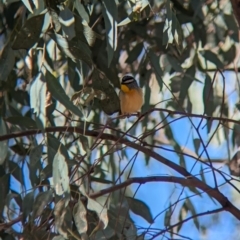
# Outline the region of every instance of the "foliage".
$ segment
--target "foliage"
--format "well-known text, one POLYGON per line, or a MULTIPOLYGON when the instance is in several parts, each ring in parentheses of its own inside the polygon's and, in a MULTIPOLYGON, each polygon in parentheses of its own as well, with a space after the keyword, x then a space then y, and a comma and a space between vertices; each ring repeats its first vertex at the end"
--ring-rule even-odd
MULTIPOLYGON (((235 176, 240 177, 238 152, 234 155, 239 145, 239 90, 238 65, 239 49, 238 26, 232 13, 231 3, 227 1, 135 0, 21 0, 5 0, 0 2, 1 18, 0 28, 3 44, 0 59, 0 239, 14 239, 22 237, 26 239, 156 239, 162 237, 170 238, 179 237, 188 239, 189 234, 183 227, 191 221, 199 236, 206 234, 207 223, 201 220, 201 216, 209 215, 216 219, 227 211, 234 227, 240 219, 240 211, 235 205, 234 194, 239 193, 235 176), (126 119, 118 116, 119 108, 118 90, 121 76, 132 72, 145 92, 145 102, 140 116, 134 115, 126 119), (156 193, 167 202, 154 198, 158 203, 151 202, 151 197, 156 193), (139 224, 139 219, 144 220, 144 227, 139 224), (208 203, 208 209, 204 207, 203 201, 208 203)), ((230 232, 228 238, 234 238, 235 232, 230 232)), ((214 224, 219 226, 221 220, 215 220, 214 224)))

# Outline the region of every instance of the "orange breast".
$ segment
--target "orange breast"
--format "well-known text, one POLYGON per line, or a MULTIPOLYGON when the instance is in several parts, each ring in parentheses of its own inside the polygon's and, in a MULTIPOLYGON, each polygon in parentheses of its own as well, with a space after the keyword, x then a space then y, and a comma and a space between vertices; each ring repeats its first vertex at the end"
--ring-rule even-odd
POLYGON ((120 99, 120 105, 122 114, 128 114, 136 112, 138 112, 141 108, 143 104, 143 94, 141 89, 133 89, 128 92, 126 92, 120 91, 119 95, 120 99))

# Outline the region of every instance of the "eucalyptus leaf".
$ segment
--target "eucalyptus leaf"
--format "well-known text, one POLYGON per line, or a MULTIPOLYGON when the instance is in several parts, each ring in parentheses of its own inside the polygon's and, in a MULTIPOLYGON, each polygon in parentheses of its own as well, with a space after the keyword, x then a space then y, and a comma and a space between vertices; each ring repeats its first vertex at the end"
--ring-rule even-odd
POLYGON ((22 1, 28 10, 32 13, 33 13, 33 10, 31 5, 29 1, 30 0, 22 0, 22 1))
POLYGON ((69 110, 78 116, 81 117, 83 116, 82 112, 72 103, 61 85, 58 80, 54 76, 49 73, 46 79, 48 90, 52 93, 53 97, 61 103, 69 110))
POLYGON ((205 51, 200 51, 200 53, 206 60, 211 62, 216 65, 217 68, 222 69, 224 68, 224 66, 220 59, 218 58, 217 54, 209 50, 203 50, 205 51))
POLYGON ((110 64, 113 58, 114 52, 116 50, 117 46, 117 6, 115 1, 109 0, 104 0, 102 1, 102 5, 103 11, 102 9, 105 24, 106 32, 107 45, 108 61, 108 66, 110 66, 110 64))
POLYGON ((64 156, 58 151, 55 156, 53 162, 53 182, 56 194, 59 195, 61 195, 65 193, 70 193, 69 179, 68 172, 68 167, 64 156))
POLYGON ((109 220, 106 206, 103 206, 96 201, 88 197, 88 202, 87 207, 88 209, 93 211, 97 213, 98 216, 101 223, 101 225, 103 228, 104 229, 108 226, 108 222, 109 220))
POLYGON ((6 121, 14 125, 18 125, 23 128, 32 129, 37 129, 37 125, 35 121, 32 119, 28 117, 18 116, 14 116, 6 118, 5 117, 5 121, 6 121))
POLYGON ((86 233, 88 229, 88 225, 87 218, 86 219, 87 212, 85 207, 83 203, 82 203, 80 199, 75 205, 73 211, 73 215, 76 226, 78 231, 81 236, 82 233, 86 233))
MULTIPOLYGON (((33 17, 27 20, 24 25, 19 32, 18 32, 14 42, 13 43, 12 48, 15 50, 21 49, 25 49, 27 50, 34 46, 37 42, 38 43, 40 35, 42 31, 43 23, 44 25, 45 14, 41 14, 33 17)), ((29 0, 25 0, 27 1, 29 0)))
POLYGON ((156 76, 157 79, 160 87, 162 90, 163 85, 163 81, 161 76, 163 75, 162 69, 160 67, 160 60, 158 56, 156 56, 156 54, 151 50, 149 50, 148 54, 150 61, 151 64, 154 72, 155 72, 156 76))
POLYGON ((6 81, 8 76, 12 70, 14 66, 15 62, 15 54, 10 45, 11 44, 8 44, 4 46, 5 47, 1 50, 0 57, 0 81, 6 81))
POLYGON ((34 200, 34 191, 29 192, 31 193, 27 193, 23 200, 23 223, 25 223, 26 219, 31 212, 32 212, 34 200))
POLYGON ((4 168, 0 165, 0 179, 1 177, 0 186, 0 197, 1 195, 0 202, 0 213, 2 216, 2 212, 5 204, 5 200, 7 195, 9 191, 10 183, 10 174, 5 172, 4 168))
POLYGON ((59 20, 62 26, 63 31, 69 40, 70 40, 75 37, 76 33, 75 32, 75 25, 74 27, 75 22, 73 13, 68 9, 70 8, 65 7, 61 12, 60 10, 59 16, 59 20))
POLYGON ((143 201, 130 197, 126 197, 130 210, 132 211, 136 214, 142 217, 151 224, 152 222, 153 224, 153 218, 149 208, 143 201))
MULTIPOLYGON (((0 164, 1 166, 4 162, 7 156, 8 150, 8 141, 6 140, 4 141, 0 141, 0 153, 1 151, 0 158, 0 164)), ((0 118, 0 136, 3 136, 7 134, 7 130, 6 125, 2 118, 0 118)))
POLYGON ((34 219, 41 215, 46 205, 50 203, 52 201, 53 195, 53 191, 51 190, 47 190, 49 191, 42 192, 38 194, 34 202, 33 206, 32 221, 36 220, 34 219))
POLYGON ((79 1, 75 1, 75 6, 78 12, 82 19, 84 19, 88 24, 89 22, 89 16, 83 4, 79 1))
POLYGON ((12 175, 18 180, 20 184, 23 184, 23 173, 21 168, 20 168, 18 164, 12 161, 8 161, 9 170, 12 175))
POLYGON ((88 64, 89 68, 90 67, 92 66, 91 51, 87 44, 76 38, 69 40, 65 37, 62 36, 58 34, 50 34, 50 36, 58 45, 64 52, 68 57, 75 61, 77 60, 81 60, 88 64))

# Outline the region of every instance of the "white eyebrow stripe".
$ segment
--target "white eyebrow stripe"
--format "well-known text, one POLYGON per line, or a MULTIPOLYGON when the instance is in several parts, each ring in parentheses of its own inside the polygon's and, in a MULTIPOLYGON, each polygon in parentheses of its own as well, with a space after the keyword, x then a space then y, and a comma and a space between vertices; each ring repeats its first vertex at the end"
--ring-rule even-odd
POLYGON ((129 79, 127 80, 123 80, 122 83, 125 84, 131 83, 134 82, 134 79, 129 79))

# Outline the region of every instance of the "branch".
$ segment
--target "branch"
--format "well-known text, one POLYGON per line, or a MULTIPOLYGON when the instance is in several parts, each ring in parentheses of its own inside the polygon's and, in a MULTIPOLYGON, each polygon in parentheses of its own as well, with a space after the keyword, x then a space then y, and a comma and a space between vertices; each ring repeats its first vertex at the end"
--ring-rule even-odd
POLYGON ((232 7, 234 15, 238 23, 238 28, 240 25, 240 1, 238 0, 231 0, 232 7))
POLYGON ((182 224, 192 219, 202 216, 216 213, 220 212, 224 210, 223 206, 222 208, 220 208, 213 210, 200 213, 193 215, 181 221, 177 222, 177 223, 172 225, 161 231, 153 236, 150 240, 157 239, 155 238, 163 234, 167 231, 168 231, 173 228, 182 224))
POLYGON ((231 118, 218 117, 208 116, 201 114, 197 114, 189 113, 181 111, 176 111, 160 108, 153 108, 141 115, 140 118, 152 112, 159 111, 168 113, 172 115, 179 115, 184 116, 189 118, 190 117, 194 117, 208 120, 209 121, 217 120, 218 121, 227 122, 231 122, 236 124, 239 125, 239 120, 229 119, 231 118))
POLYGON ((5 223, 1 223, 0 226, 0 232, 5 229, 7 229, 11 228, 11 226, 21 221, 22 221, 22 215, 18 216, 18 217, 14 219, 9 222, 5 223))
MULTIPOLYGON (((100 138, 103 140, 108 140, 116 142, 117 141, 120 143, 139 151, 153 158, 157 161, 173 169, 180 174, 186 178, 191 180, 192 186, 195 186, 203 191, 208 193, 212 197, 217 200, 224 209, 224 210, 229 212, 239 220, 240 220, 240 210, 233 205, 223 194, 216 189, 206 184, 194 176, 190 173, 184 168, 178 165, 164 157, 153 151, 152 150, 123 138, 119 138, 116 136, 109 134, 103 133, 100 138)), ((44 133, 41 129, 30 130, 8 134, 6 135, 0 136, 0 141, 6 140, 19 137, 35 135, 35 134, 55 132, 65 132, 76 133, 88 136, 97 137, 99 136, 99 132, 95 131, 84 130, 78 127, 68 127, 62 126, 64 127, 51 127, 45 128, 44 133)))
MULTIPOLYGON (((101 190, 98 192, 90 194, 90 197, 94 199, 106 194, 111 193, 118 190, 126 187, 132 184, 136 183, 140 184, 144 184, 150 182, 166 182, 177 183, 188 187, 193 186, 191 179, 184 178, 171 176, 152 176, 150 177, 136 177, 127 179, 126 181, 122 183, 105 189, 101 190)), ((199 187, 197 186, 196 186, 194 187, 199 187)))

